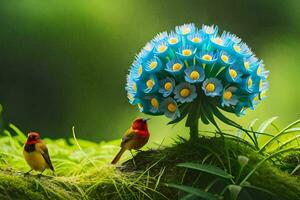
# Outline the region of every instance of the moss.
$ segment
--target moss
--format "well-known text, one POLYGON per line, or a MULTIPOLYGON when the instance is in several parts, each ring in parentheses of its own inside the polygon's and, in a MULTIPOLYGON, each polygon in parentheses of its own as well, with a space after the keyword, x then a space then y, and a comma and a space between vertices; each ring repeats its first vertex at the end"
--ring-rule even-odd
MULTIPOLYGON (((175 199, 184 195, 173 189, 166 187, 164 183, 174 183, 199 186, 197 187, 205 187, 213 177, 206 174, 199 176, 199 172, 178 167, 176 165, 183 162, 203 162, 210 163, 228 170, 229 164, 233 175, 236 176, 238 170, 237 155, 244 155, 250 158, 249 163, 246 168, 247 173, 264 157, 250 147, 242 143, 227 138, 225 142, 220 138, 212 138, 208 139, 202 138, 193 143, 182 140, 170 147, 165 147, 161 149, 140 152, 135 156, 136 168, 133 164, 132 160, 128 160, 122 166, 116 167, 109 165, 102 165, 96 168, 90 168, 84 173, 74 176, 62 176, 54 177, 46 176, 38 177, 34 175, 24 176, 23 172, 19 172, 9 169, 0 169, 0 199, 109 199, 175 199), (227 155, 231 155, 229 161, 227 155), (228 152, 224 150, 228 148, 228 152)), ((300 199, 300 180, 298 176, 292 176, 281 170, 273 162, 269 161, 260 166, 257 171, 249 180, 252 185, 259 186, 275 193, 281 200, 300 199)), ((215 189, 216 192, 221 190, 223 186, 219 184, 215 189)))
POLYGON ((16 172, 9 170, 0 170, 0 194, 3 198, 0 199, 80 199, 81 195, 80 193, 75 191, 77 189, 72 182, 71 177, 67 178, 61 177, 53 177, 33 175, 26 175, 22 172, 16 172))

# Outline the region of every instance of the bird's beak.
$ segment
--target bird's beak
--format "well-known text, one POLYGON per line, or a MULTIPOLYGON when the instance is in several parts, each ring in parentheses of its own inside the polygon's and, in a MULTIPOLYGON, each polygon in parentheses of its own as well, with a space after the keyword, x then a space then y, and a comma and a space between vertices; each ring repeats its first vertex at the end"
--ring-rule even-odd
POLYGON ((143 121, 146 122, 152 118, 144 118, 143 121))

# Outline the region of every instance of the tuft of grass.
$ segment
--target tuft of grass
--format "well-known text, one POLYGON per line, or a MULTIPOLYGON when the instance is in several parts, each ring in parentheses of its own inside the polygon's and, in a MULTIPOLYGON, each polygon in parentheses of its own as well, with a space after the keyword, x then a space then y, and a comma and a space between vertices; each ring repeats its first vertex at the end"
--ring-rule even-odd
MULTIPOLYGON (((271 154, 263 154, 249 142, 238 137, 223 137, 219 137, 220 132, 213 132, 214 137, 200 138, 191 143, 181 138, 176 139, 172 146, 162 147, 158 150, 150 150, 137 153, 135 157, 136 166, 134 166, 129 153, 123 157, 124 165, 113 166, 108 164, 119 149, 119 141, 101 142, 97 143, 76 138, 75 130, 73 128, 73 137, 67 140, 61 139, 55 140, 45 139, 56 171, 56 176, 49 171, 42 177, 32 174, 24 177, 24 173, 30 169, 25 162, 22 155, 23 144, 26 137, 16 126, 10 125, 8 130, 4 131, 0 136, 0 199, 126 199, 177 199, 186 196, 186 192, 165 186, 169 183, 192 186, 203 188, 207 191, 216 188, 224 188, 222 181, 216 180, 212 174, 199 173, 187 168, 177 167, 178 164, 191 162, 195 163, 213 165, 231 174, 235 177, 239 176, 239 166, 236 160, 240 154, 249 157, 249 162, 243 171, 242 178, 251 172, 251 176, 243 181, 275 193, 281 199, 300 199, 300 179, 297 175, 296 162, 291 162, 291 155, 298 154, 294 152, 290 153, 286 151, 295 147, 296 139, 271 154)), ((269 119, 268 126, 260 126, 264 131, 274 121, 269 119)), ((227 133, 222 132, 223 136, 227 133)))

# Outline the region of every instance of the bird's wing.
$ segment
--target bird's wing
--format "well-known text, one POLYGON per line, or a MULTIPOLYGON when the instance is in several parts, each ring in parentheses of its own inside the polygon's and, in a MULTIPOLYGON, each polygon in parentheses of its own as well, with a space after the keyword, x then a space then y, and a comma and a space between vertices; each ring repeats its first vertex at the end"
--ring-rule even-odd
POLYGON ((136 136, 136 131, 131 128, 129 128, 125 133, 122 139, 121 147, 125 146, 123 145, 125 144, 129 141, 136 136))
POLYGON ((45 160, 51 170, 54 171, 54 168, 51 161, 49 153, 47 147, 44 143, 37 143, 37 151, 38 149, 45 160))

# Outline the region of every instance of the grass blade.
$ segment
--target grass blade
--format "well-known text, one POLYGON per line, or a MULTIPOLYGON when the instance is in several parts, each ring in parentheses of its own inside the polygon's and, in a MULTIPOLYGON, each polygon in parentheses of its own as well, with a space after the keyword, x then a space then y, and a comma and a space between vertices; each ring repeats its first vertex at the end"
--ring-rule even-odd
POLYGON ((224 178, 229 179, 233 178, 233 176, 229 174, 220 168, 212 165, 203 164, 193 163, 181 163, 176 166, 183 167, 200 171, 208 173, 224 178))
POLYGON ((287 133, 285 132, 287 131, 299 123, 300 123, 300 119, 298 119, 287 126, 279 132, 272 138, 267 141, 260 149, 258 152, 261 153, 265 148, 267 146, 274 141, 283 134, 287 133))
POLYGON ((213 194, 200 189, 188 186, 183 185, 171 184, 166 184, 167 187, 171 187, 194 195, 204 199, 207 200, 216 200, 218 199, 216 195, 213 194))
POLYGON ((281 149, 289 144, 290 144, 294 141, 296 141, 299 137, 300 139, 300 135, 298 135, 294 137, 281 144, 278 148, 279 149, 281 149))
POLYGON ((292 175, 300 169, 300 164, 298 164, 295 168, 290 174, 292 175))
POLYGON ((264 132, 267 128, 269 126, 277 119, 278 119, 278 116, 274 116, 276 117, 272 117, 268 119, 261 124, 257 130, 257 132, 264 132))

